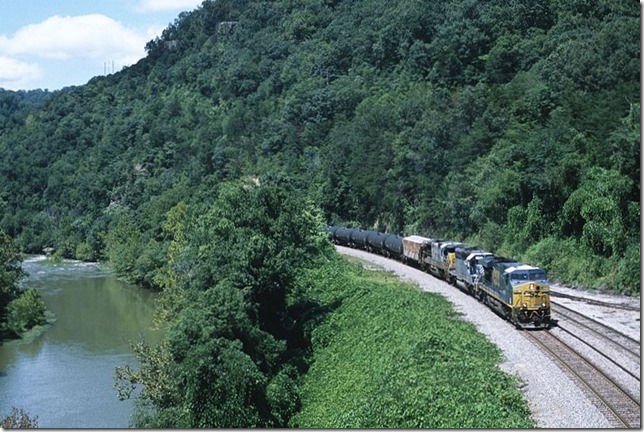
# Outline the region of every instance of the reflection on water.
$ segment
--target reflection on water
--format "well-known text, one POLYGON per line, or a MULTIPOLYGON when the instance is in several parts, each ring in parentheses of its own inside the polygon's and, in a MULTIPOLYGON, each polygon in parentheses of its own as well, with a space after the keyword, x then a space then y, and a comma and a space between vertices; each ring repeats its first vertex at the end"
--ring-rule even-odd
POLYGON ((38 416, 39 427, 48 428, 127 428, 132 408, 132 401, 119 402, 114 386, 114 368, 135 362, 128 343, 141 337, 153 342, 160 336, 150 328, 156 294, 124 283, 97 264, 68 261, 55 264, 37 257, 26 260, 23 266, 30 276, 23 281, 24 288, 35 288, 39 290, 47 306, 56 316, 56 322, 36 341, 27 345, 0 345, 0 419, 8 414, 12 406, 23 408, 32 416, 38 416))

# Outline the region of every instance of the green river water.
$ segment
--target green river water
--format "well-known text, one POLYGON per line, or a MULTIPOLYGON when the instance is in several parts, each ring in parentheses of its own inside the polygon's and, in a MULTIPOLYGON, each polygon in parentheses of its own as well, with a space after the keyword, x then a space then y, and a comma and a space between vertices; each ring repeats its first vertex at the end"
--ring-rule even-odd
POLYGON ((128 428, 133 406, 132 400, 119 401, 114 386, 115 367, 127 364, 136 365, 129 343, 141 337, 151 342, 159 340, 159 334, 151 329, 156 294, 120 281, 111 273, 97 264, 68 261, 53 263, 41 257, 31 257, 22 264, 29 275, 21 284, 26 288, 35 288, 40 291, 49 310, 55 314, 56 322, 34 341, 27 344, 5 344, 0 347, 0 419, 8 415, 13 406, 24 409, 32 416, 37 416, 40 428, 128 428))

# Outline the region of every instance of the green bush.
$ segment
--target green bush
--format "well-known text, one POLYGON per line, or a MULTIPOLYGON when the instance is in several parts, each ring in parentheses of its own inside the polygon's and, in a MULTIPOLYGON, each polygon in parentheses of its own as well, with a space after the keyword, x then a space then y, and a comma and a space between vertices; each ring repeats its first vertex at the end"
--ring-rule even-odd
POLYGON ((288 426, 300 428, 534 428, 526 402, 519 393, 517 381, 497 368, 501 358, 499 350, 476 331, 473 325, 462 321, 447 300, 440 296, 421 292, 416 287, 401 283, 390 274, 356 269, 341 263, 333 262, 311 274, 312 292, 321 303, 335 306, 323 323, 312 331, 313 362, 309 371, 302 379, 300 389, 302 408, 291 420, 288 426))
POLYGON ((39 292, 34 289, 28 289, 23 292, 21 296, 9 303, 8 308, 8 327, 17 333, 22 333, 37 325, 41 325, 45 323, 45 313, 46 307, 39 292))
POLYGON ((283 425, 287 424, 289 418, 301 408, 301 402, 298 389, 295 380, 290 376, 297 376, 297 371, 292 367, 286 367, 283 371, 279 372, 271 381, 266 388, 267 398, 269 404, 272 412, 279 424, 283 425))
POLYGON ((74 254, 75 258, 84 261, 95 261, 97 257, 96 256, 95 251, 92 250, 90 246, 87 242, 82 242, 77 245, 76 249, 74 254))
POLYGON ((640 244, 635 241, 625 246, 622 254, 617 254, 607 258, 594 254, 583 241, 572 238, 560 239, 553 237, 547 237, 529 248, 519 259, 546 269, 550 281, 570 285, 640 296, 641 261, 640 244))
POLYGON ((617 266, 617 273, 615 277, 614 285, 617 290, 624 293, 628 293, 634 295, 640 295, 641 273, 641 258, 640 243, 635 243, 628 246, 626 250, 624 258, 620 260, 617 266))

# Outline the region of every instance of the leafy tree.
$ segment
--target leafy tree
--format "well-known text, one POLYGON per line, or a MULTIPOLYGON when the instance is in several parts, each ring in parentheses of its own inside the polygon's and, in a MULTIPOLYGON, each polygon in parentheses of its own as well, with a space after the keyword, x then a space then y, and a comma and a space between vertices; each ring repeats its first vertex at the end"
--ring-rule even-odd
POLYGON ((624 227, 624 216, 627 212, 627 196, 630 189, 630 180, 613 171, 597 168, 590 171, 579 189, 572 193, 562 208, 562 223, 561 228, 564 234, 574 234, 588 247, 594 252, 600 255, 609 256, 622 251, 625 238, 624 227))
POLYGON ((22 257, 12 239, 4 233, 0 231, 0 322, 6 322, 7 306, 20 295, 20 290, 18 286, 18 281, 26 275, 21 266, 22 257))
POLYGON ((164 287, 161 313, 168 327, 167 341, 157 347, 142 346, 135 351, 141 362, 141 369, 120 368, 117 377, 122 395, 129 396, 135 382, 146 385, 141 397, 152 404, 150 416, 141 416, 145 424, 190 427, 232 427, 285 426, 293 412, 298 397, 290 374, 298 373, 289 362, 298 357, 296 344, 288 351, 292 325, 289 305, 297 301, 298 296, 294 288, 296 275, 329 246, 321 230, 321 221, 313 208, 300 198, 299 194, 287 186, 249 181, 220 185, 214 203, 197 205, 192 209, 183 204, 176 205, 169 213, 164 229, 173 239, 169 248, 171 263, 157 279, 164 287), (184 413, 176 422, 168 422, 174 411, 184 413))
POLYGON ((9 303, 7 307, 7 324, 9 328, 18 334, 22 333, 37 325, 41 325, 45 323, 45 314, 46 308, 39 291, 32 289, 27 289, 21 293, 19 297, 9 303))

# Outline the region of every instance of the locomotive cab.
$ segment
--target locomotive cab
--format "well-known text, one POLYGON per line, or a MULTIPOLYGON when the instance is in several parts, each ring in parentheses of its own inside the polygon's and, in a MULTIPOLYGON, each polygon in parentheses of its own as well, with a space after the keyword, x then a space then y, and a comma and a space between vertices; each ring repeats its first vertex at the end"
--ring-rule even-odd
POLYGON ((507 285, 512 287, 512 300, 513 304, 512 313, 512 320, 522 326, 531 325, 537 327, 545 327, 549 326, 550 320, 550 294, 549 287, 545 271, 536 267, 525 265, 521 265, 517 267, 511 267, 507 269, 504 275, 507 285))
POLYGON ((483 269, 482 278, 475 284, 475 291, 478 298, 519 327, 523 328, 530 327, 550 327, 550 293, 545 271, 536 267, 525 265, 507 258, 491 256, 482 258, 480 262, 483 269))

